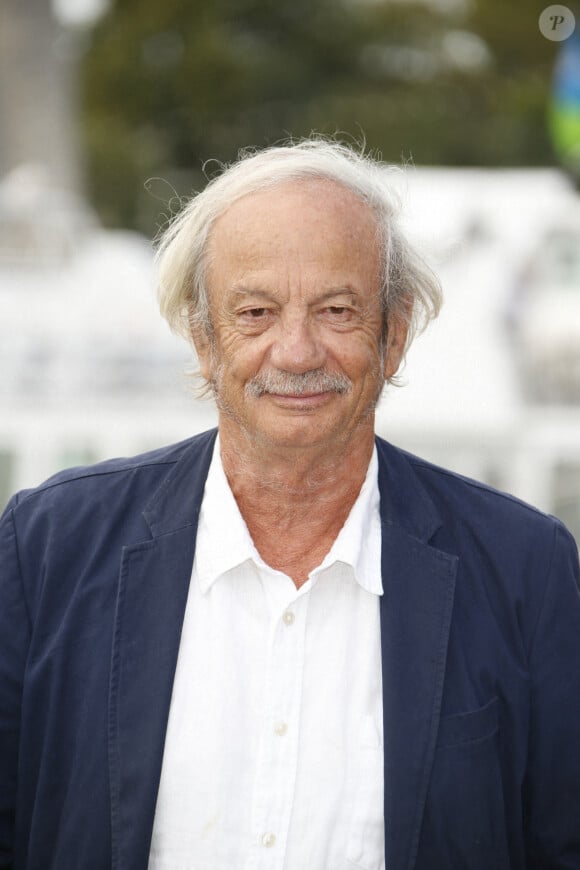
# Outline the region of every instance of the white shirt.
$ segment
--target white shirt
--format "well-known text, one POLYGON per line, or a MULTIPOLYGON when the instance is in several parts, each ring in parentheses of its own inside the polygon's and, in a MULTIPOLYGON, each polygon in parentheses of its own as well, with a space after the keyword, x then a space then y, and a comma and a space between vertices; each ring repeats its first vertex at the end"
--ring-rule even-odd
POLYGON ((375 449, 361 492, 329 553, 298 591, 289 577, 270 568, 257 553, 224 474, 217 441, 201 507, 195 556, 173 689, 148 870, 384 870, 382 683, 380 645, 379 596, 383 593, 380 566, 381 539, 377 474, 378 462, 375 449))

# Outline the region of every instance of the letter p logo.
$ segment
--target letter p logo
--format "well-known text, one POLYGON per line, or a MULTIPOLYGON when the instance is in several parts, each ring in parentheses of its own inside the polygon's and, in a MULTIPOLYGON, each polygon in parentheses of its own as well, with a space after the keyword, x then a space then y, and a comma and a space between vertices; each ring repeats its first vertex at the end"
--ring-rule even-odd
POLYGON ((573 12, 567 7, 562 5, 551 5, 544 9, 539 18, 539 27, 540 31, 544 37, 552 41, 562 41, 570 37, 574 31, 576 22, 573 12))

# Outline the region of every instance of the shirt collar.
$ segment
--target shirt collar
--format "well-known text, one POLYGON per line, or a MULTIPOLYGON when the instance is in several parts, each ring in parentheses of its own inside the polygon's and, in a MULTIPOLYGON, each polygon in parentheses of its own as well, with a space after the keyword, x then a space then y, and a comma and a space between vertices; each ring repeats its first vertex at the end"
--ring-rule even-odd
MULTIPOLYGON (((201 593, 205 593, 222 574, 249 560, 262 567, 272 571, 263 561, 254 544, 226 477, 221 459, 218 433, 205 486, 198 528, 195 558, 201 593)), ((311 574, 313 579, 338 561, 350 566, 359 585, 373 594, 381 595, 383 591, 381 572, 381 530, 379 509, 378 462, 377 451, 375 447, 359 494, 341 530, 323 561, 311 574)))
POLYGON ((359 585, 373 594, 382 595, 383 591, 381 567, 381 542, 380 497, 378 483, 378 457, 375 445, 361 490, 343 526, 326 557, 313 574, 317 574, 337 561, 343 562, 352 567, 355 578, 359 585))
POLYGON ((195 559, 202 593, 206 593, 219 576, 248 560, 252 560, 258 563, 262 561, 255 547, 226 477, 221 460, 219 433, 215 442, 213 454, 206 481, 200 514, 197 537, 195 559))

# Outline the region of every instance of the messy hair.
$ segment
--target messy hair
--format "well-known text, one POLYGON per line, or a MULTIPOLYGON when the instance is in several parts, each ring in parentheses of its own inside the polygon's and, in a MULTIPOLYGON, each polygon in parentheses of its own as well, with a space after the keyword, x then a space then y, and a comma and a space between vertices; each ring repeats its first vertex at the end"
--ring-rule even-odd
POLYGON ((393 174, 402 171, 392 166, 387 166, 365 153, 333 140, 317 137, 258 150, 243 150, 235 161, 209 182, 203 191, 193 196, 160 237, 157 252, 159 272, 158 295, 161 313, 175 332, 191 342, 192 333, 200 329, 209 339, 212 334, 211 316, 206 279, 208 239, 214 222, 234 203, 246 195, 273 188, 286 182, 312 179, 332 181, 353 193, 372 210, 376 218, 381 258, 380 291, 385 335, 391 318, 405 320, 408 326, 406 351, 414 338, 440 312, 441 290, 438 280, 420 254, 404 235, 399 225, 400 201, 391 181, 393 174))

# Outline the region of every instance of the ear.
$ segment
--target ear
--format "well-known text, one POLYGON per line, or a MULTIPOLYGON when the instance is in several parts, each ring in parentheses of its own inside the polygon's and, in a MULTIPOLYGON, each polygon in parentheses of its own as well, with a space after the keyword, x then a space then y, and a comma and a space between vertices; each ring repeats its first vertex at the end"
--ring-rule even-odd
POLYGON ((207 381, 211 380, 212 358, 212 348, 210 339, 205 329, 198 323, 192 323, 190 318, 190 335, 193 342, 198 359, 200 372, 203 378, 207 381))
POLYGON ((387 381, 396 374, 403 358, 409 328, 407 318, 402 315, 391 315, 388 322, 386 340, 384 350, 384 361, 385 381, 387 381))

